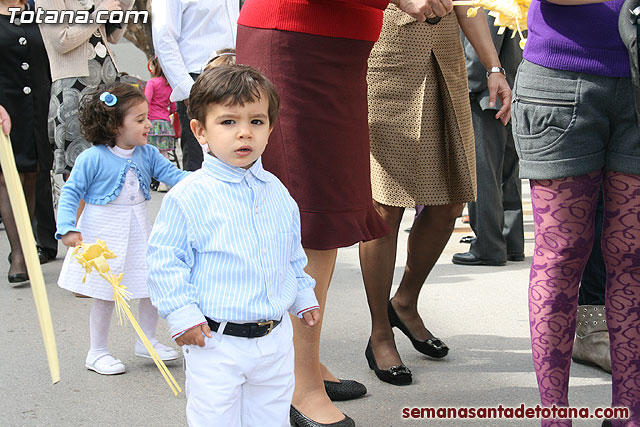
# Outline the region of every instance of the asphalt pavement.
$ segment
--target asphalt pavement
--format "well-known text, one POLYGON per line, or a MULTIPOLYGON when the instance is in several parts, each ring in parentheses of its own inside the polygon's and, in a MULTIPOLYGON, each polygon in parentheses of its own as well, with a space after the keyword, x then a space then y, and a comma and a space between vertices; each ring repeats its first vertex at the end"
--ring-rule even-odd
MULTIPOLYGON (((527 305, 527 280, 533 246, 530 205, 525 184, 526 258, 524 262, 510 262, 503 267, 459 266, 451 264, 451 254, 467 250, 469 245, 458 243, 461 237, 471 234, 469 227, 459 221, 447 247, 427 281, 420 298, 419 307, 427 327, 450 346, 450 354, 442 360, 431 359, 416 352, 407 338, 397 331, 396 342, 404 362, 413 372, 414 383, 409 386, 399 387, 380 382, 368 367, 364 355, 370 327, 366 300, 359 266, 357 246, 341 249, 328 299, 321 349, 321 359, 337 377, 360 380, 368 387, 369 393, 361 399, 337 404, 339 408, 356 420, 358 426, 539 426, 537 420, 460 420, 403 419, 403 407, 504 407, 535 406, 539 400, 530 354, 527 305)), ((113 355, 125 362, 127 373, 117 376, 102 376, 86 369, 84 363, 88 345, 88 317, 91 300, 78 298, 56 285, 65 250, 60 244, 59 258, 42 266, 54 323, 62 380, 57 384, 51 385, 42 339, 30 287, 13 288, 5 280, 0 290, 0 426, 186 426, 185 395, 175 398, 152 361, 135 357, 133 349, 136 336, 131 325, 119 326, 114 315, 109 344, 113 355)), ((595 368, 573 364, 569 402, 574 406, 605 407, 610 405, 610 375, 595 368)), ((401 231, 394 288, 400 279, 405 261, 407 233, 401 231)), ((181 359, 166 363, 180 384, 185 385, 181 359)), ((164 194, 154 192, 149 207, 150 215, 155 216, 164 194)), ((160 320, 157 337, 166 344, 170 342, 165 321, 160 320)), ((574 421, 574 426, 600 426, 600 421, 591 419, 574 421)), ((413 211, 407 211, 402 224, 403 230, 411 225, 413 211)), ((9 253, 8 241, 3 236, 0 240, 0 253, 9 253)), ((0 256, 0 271, 8 271, 6 256, 0 256)))

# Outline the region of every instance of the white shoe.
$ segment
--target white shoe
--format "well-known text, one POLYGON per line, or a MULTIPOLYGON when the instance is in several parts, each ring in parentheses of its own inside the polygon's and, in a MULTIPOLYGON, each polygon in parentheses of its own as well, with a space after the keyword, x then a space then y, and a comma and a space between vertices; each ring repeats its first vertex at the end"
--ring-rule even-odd
MULTIPOLYGON (((179 353, 174 349, 170 347, 164 345, 157 341, 153 346, 161 360, 165 361, 169 361, 177 359, 179 357, 179 353)), ((151 359, 152 358, 145 346, 139 341, 136 341, 135 348, 135 355, 139 357, 147 358, 151 359)))
POLYGON ((111 354, 107 353, 99 356, 91 361, 88 357, 85 363, 86 368, 96 372, 103 375, 112 375, 121 374, 125 372, 125 366, 119 359, 115 359, 111 354))
POLYGON ((160 183, 159 184, 157 190, 159 192, 168 192, 171 187, 170 187, 166 184, 162 182, 160 183))

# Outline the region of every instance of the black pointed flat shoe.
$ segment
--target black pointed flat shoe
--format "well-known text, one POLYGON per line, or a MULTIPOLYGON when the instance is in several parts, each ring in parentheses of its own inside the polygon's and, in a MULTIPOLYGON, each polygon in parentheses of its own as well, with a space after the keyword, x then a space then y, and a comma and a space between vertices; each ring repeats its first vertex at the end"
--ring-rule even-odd
POLYGON ((15 286, 16 285, 26 284, 29 280, 28 274, 26 273, 18 273, 14 274, 8 274, 8 282, 15 286))
POLYGON ((367 390, 363 384, 353 380, 349 380, 339 379, 339 382, 328 381, 324 381, 325 390, 331 401, 343 401, 358 398, 366 394, 367 390))
POLYGON ((345 418, 342 420, 334 423, 326 424, 316 422, 307 417, 291 405, 290 408, 290 425, 294 427, 355 427, 355 422, 349 416, 345 415, 345 418))
POLYGON ((412 372, 404 365, 395 365, 386 370, 383 370, 378 367, 371 345, 371 339, 369 339, 365 352, 365 356, 370 367, 381 381, 394 385, 407 385, 412 383, 412 372))
POLYGON ((436 337, 423 341, 419 341, 413 338, 413 337, 406 326, 399 318, 390 300, 388 301, 388 316, 391 327, 396 327, 402 331, 410 340, 414 348, 421 353, 434 358, 444 358, 448 353, 449 349, 445 343, 436 337))

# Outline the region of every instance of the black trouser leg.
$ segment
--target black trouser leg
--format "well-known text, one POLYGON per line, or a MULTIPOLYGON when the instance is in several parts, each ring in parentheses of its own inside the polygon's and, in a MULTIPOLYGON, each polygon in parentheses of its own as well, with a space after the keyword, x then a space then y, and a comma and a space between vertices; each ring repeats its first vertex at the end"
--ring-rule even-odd
POLYGON ((183 160, 183 169, 187 171, 194 171, 200 169, 204 160, 201 146, 200 145, 193 134, 190 127, 190 120, 187 114, 187 109, 183 102, 179 101, 177 104, 177 110, 182 132, 181 137, 181 145, 183 160))
POLYGON ((35 199, 35 208, 33 226, 37 246, 43 249, 47 256, 52 259, 57 256, 58 248, 58 243, 55 238, 56 224, 53 202, 50 171, 46 169, 41 169, 38 173, 36 178, 35 199))

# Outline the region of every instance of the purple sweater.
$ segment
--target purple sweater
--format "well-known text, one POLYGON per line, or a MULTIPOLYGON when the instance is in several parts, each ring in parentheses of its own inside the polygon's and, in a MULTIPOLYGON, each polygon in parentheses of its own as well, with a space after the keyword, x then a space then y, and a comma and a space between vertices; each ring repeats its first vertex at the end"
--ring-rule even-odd
POLYGON ((628 52, 620 37, 618 29, 618 17, 624 0, 613 0, 598 4, 574 6, 560 6, 544 0, 532 0, 528 14, 528 37, 523 56, 530 62, 549 68, 587 73, 612 77, 630 77, 629 57, 628 52))

